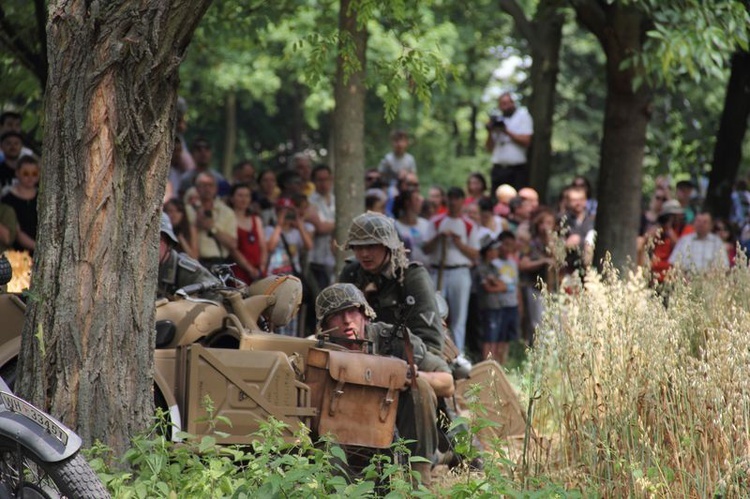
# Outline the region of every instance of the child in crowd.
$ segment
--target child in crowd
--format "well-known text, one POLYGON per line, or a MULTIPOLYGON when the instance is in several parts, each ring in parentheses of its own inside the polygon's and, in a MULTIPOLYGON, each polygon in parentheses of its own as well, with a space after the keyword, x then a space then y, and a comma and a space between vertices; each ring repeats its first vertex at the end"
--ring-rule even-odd
POLYGON ((500 337, 501 309, 500 294, 507 290, 507 286, 500 278, 499 270, 492 263, 498 256, 499 241, 486 233, 481 240, 480 261, 474 270, 474 285, 477 291, 479 314, 482 327, 482 359, 494 358, 494 353, 498 348, 500 337))
POLYGON ((386 211, 387 195, 380 189, 368 189, 365 194, 365 207, 366 211, 371 211, 380 213, 384 215, 386 211))
POLYGON ((477 285, 483 289, 484 293, 479 293, 480 301, 479 305, 484 333, 482 348, 484 358, 492 358, 502 364, 507 362, 510 343, 518 338, 520 317, 518 292, 519 275, 517 265, 511 256, 515 251, 515 237, 511 232, 505 231, 496 240, 486 234, 480 252, 482 262, 477 266, 475 277, 477 285))
POLYGON ((520 326, 520 302, 519 273, 517 263, 517 243, 515 235, 509 231, 504 231, 497 238, 500 243, 498 250, 498 259, 492 262, 498 268, 502 282, 506 283, 506 291, 502 293, 501 298, 502 311, 501 315, 502 319, 500 337, 500 345, 495 355, 501 364, 505 364, 508 357, 510 343, 518 339, 520 326))
POLYGON ((409 137, 407 132, 402 130, 396 130, 391 134, 392 152, 387 153, 381 162, 378 169, 386 185, 393 185, 407 173, 412 173, 416 174, 416 163, 413 156, 407 152, 409 141, 409 137))

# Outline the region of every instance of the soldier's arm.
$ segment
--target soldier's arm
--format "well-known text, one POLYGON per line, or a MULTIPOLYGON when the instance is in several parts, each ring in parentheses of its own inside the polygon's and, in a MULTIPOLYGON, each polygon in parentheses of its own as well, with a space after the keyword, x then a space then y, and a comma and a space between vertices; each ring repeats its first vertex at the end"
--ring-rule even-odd
POLYGON ((437 396, 442 397, 449 397, 453 395, 455 386, 452 371, 443 357, 427 350, 422 340, 411 333, 409 333, 414 355, 414 362, 417 368, 417 375, 425 380, 432 388, 437 396))
POLYGON ((432 280, 424 266, 412 264, 406 270, 403 286, 404 286, 402 299, 406 300, 408 296, 412 296, 415 301, 410 310, 404 312, 409 314, 407 324, 412 333, 422 339, 429 350, 439 354, 442 350, 444 345, 442 325, 435 297, 436 292, 432 280))
POLYGON ((426 380, 427 382, 432 388, 438 397, 451 397, 454 393, 454 380, 452 374, 447 372, 432 372, 418 371, 418 376, 426 380))

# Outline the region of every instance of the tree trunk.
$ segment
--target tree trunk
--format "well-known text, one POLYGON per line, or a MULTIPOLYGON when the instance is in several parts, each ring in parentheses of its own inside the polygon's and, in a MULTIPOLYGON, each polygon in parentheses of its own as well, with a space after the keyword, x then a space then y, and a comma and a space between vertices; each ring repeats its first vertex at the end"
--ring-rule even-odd
POLYGON ((709 178, 709 185, 704 207, 716 216, 728 218, 731 207, 731 191, 737 175, 742 157, 742 144, 747 131, 750 114, 750 52, 744 51, 735 53, 732 58, 731 74, 727 87, 726 96, 715 147, 712 168, 709 178))
POLYGON ((291 107, 286 112, 290 119, 289 126, 289 139, 292 145, 292 151, 297 152, 304 150, 306 145, 304 140, 306 119, 305 118, 305 102, 307 98, 307 90, 301 83, 295 80, 292 84, 291 99, 291 107))
MULTIPOLYGON (((344 243, 351 220, 364 211, 364 172, 365 168, 364 149, 364 113, 366 90, 365 85, 367 32, 365 27, 358 25, 356 13, 352 7, 356 0, 340 0, 339 31, 340 38, 334 94, 336 104, 333 119, 333 134, 335 166, 334 185, 336 200, 336 221, 335 238, 340 244, 344 243)), ((339 252, 337 260, 337 273, 343 265, 343 252, 339 252)))
POLYGON ((597 237, 594 262, 598 266, 608 251, 611 255, 613 264, 619 269, 623 269, 636 260, 636 243, 641 209, 642 171, 650 104, 650 93, 644 84, 637 90, 633 89, 634 80, 640 68, 620 69, 621 62, 631 54, 640 52, 643 37, 644 15, 635 8, 618 6, 606 8, 606 26, 600 26, 600 38, 606 54, 607 92, 601 150, 599 182, 599 201, 596 222, 597 237))
POLYGON ((455 156, 460 158, 463 154, 463 143, 461 137, 460 130, 458 125, 458 121, 454 118, 451 123, 452 123, 452 137, 455 142, 455 156))
POLYGON ((469 156, 476 156, 478 150, 478 146, 477 133, 478 133, 477 124, 478 114, 479 110, 477 105, 472 103, 470 107, 471 111, 470 116, 470 128, 467 149, 466 154, 469 156))
POLYGON ((232 168, 235 161, 235 154, 237 142, 237 93, 233 90, 229 90, 225 97, 225 128, 224 151, 222 165, 222 172, 226 178, 231 178, 232 168))
POLYGON ((159 214, 172 147, 178 68, 196 25, 210 4, 210 0, 196 0, 188 8, 179 0, 154 0, 135 3, 123 0, 96 3, 60 0, 50 4, 48 31, 49 74, 46 99, 42 178, 40 194, 40 227, 29 306, 24 330, 19 368, 19 392, 78 431, 87 445, 99 438, 120 455, 134 433, 145 428, 153 414, 153 394, 154 302, 156 286, 159 214))
POLYGON ((534 121, 534 133, 529 162, 530 184, 539 194, 541 200, 546 199, 552 152, 551 146, 556 92, 556 83, 559 70, 559 58, 563 26, 565 17, 562 11, 563 4, 562 0, 544 0, 539 3, 533 22, 535 38, 532 48, 532 64, 530 72, 532 95, 529 104, 529 110, 534 121))

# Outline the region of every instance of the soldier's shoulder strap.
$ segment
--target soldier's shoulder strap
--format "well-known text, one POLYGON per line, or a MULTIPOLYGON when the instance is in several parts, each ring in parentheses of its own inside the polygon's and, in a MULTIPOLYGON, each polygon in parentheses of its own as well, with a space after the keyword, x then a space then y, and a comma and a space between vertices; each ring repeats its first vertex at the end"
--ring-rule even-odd
POLYGON ((178 267, 188 271, 193 272, 197 271, 200 267, 200 263, 187 255, 181 252, 178 256, 177 263, 178 267))

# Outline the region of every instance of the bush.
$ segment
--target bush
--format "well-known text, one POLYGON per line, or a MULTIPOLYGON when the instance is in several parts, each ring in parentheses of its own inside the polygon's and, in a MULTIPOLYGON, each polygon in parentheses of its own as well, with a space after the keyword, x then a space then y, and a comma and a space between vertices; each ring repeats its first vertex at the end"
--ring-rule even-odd
POLYGON ((159 415, 157 424, 150 433, 133 439, 132 448, 121 458, 130 471, 118 471, 107 465, 111 457, 107 448, 100 445, 92 449, 92 465, 115 498, 175 498, 179 497, 204 498, 228 497, 235 498, 274 497, 373 497, 378 487, 387 486, 394 491, 411 491, 412 487, 408 470, 394 463, 389 456, 377 456, 356 476, 347 468, 346 452, 326 439, 313 446, 307 428, 301 427, 293 444, 286 442, 282 436, 285 425, 275 419, 264 423, 253 445, 248 447, 218 445, 215 437, 207 436, 199 439, 187 434, 180 434, 181 442, 175 443, 165 438, 164 415, 159 415))

